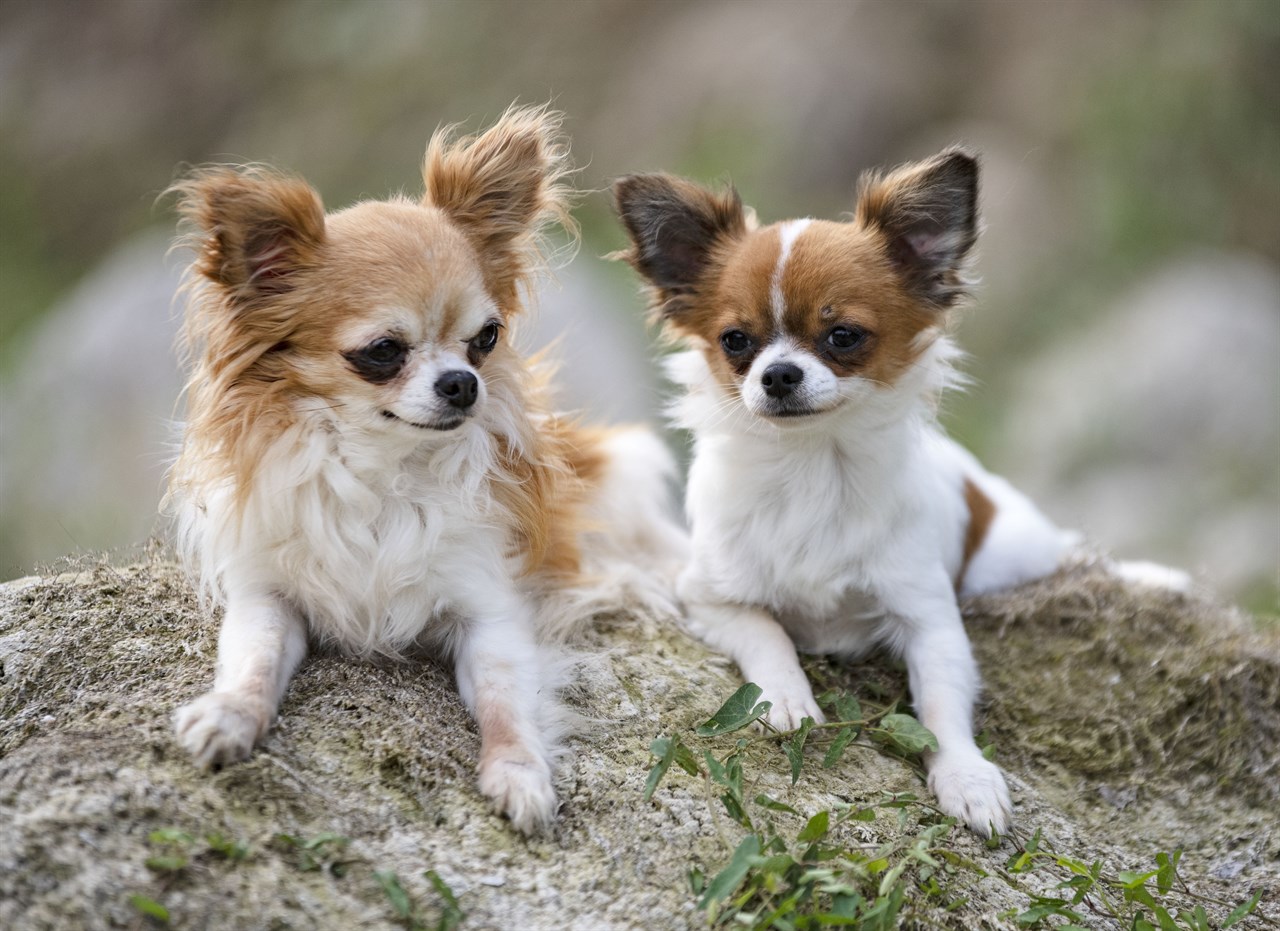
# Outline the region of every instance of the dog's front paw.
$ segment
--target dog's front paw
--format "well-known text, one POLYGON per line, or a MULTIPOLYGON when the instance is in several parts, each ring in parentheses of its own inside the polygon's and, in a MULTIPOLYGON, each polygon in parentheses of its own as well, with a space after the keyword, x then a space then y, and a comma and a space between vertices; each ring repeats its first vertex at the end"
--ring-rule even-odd
POLYGON ((976 752, 957 754, 939 753, 929 767, 928 783, 944 813, 964 821, 975 833, 985 837, 991 836, 993 830, 997 833, 1005 833, 1012 820, 1012 805, 1004 777, 999 768, 976 752))
POLYGON ((247 759, 255 743, 265 731, 268 723, 266 713, 259 702, 228 692, 211 691, 179 709, 175 716, 175 729, 179 742, 192 756, 202 769, 247 759))
POLYGON ((803 689, 779 690, 764 693, 763 698, 771 702, 772 706, 766 716, 768 723, 779 731, 787 731, 799 728, 805 717, 812 718, 815 723, 823 723, 825 718, 806 682, 803 689))
POLYGON ((546 762, 530 754, 516 752, 495 756, 482 762, 479 773, 479 790, 492 801, 496 809, 507 816, 516 829, 527 835, 544 830, 550 826, 556 816, 557 802, 550 769, 546 762))

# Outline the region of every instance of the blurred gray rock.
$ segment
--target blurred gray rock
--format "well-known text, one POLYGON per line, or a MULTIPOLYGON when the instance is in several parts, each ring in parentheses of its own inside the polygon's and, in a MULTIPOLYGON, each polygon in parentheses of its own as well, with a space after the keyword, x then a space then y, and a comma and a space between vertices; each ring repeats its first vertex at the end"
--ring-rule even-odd
POLYGON ((152 531, 163 484, 173 416, 180 383, 173 345, 176 328, 172 300, 179 281, 179 261, 166 257, 168 238, 153 232, 126 243, 83 280, 64 301, 43 318, 0 387, 0 576, 10 578, 39 561, 48 561, 68 552, 100 549, 141 542, 152 531))
POLYGON ((1198 253, 1180 256, 1142 281, 1087 327, 1073 331, 1024 363, 1009 392, 1010 404, 991 461, 1031 493, 1061 522, 1079 527, 1102 544, 1126 556, 1154 558, 1185 567, 1229 592, 1275 581, 1280 556, 1280 270, 1263 260, 1238 255, 1198 253))

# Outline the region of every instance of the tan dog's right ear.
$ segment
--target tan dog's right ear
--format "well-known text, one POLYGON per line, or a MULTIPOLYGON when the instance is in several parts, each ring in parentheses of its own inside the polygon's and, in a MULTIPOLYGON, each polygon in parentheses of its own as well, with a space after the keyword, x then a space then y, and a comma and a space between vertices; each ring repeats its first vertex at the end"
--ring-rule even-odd
POLYGON ((258 298, 284 293, 296 286, 298 273, 311 265, 325 237, 324 209, 319 196, 306 182, 259 167, 213 167, 201 169, 169 188, 178 195, 178 209, 191 228, 188 240, 197 253, 194 271, 221 288, 233 303, 251 303, 258 298))
POLYGON ((735 189, 731 187, 718 194, 692 182, 666 174, 643 174, 625 177, 615 182, 612 188, 617 212, 630 237, 632 248, 615 256, 624 259, 650 283, 654 296, 654 309, 659 318, 676 319, 690 302, 717 245, 742 236, 749 230, 749 218, 735 189))
POLYGON ((442 209, 474 245, 489 288, 504 310, 518 309, 517 291, 540 260, 539 239, 545 227, 556 221, 572 236, 577 227, 569 213, 569 187, 562 182, 571 171, 567 146, 561 134, 562 115, 545 107, 512 107, 487 132, 455 139, 452 126, 437 131, 431 139, 424 160, 425 204, 442 209))

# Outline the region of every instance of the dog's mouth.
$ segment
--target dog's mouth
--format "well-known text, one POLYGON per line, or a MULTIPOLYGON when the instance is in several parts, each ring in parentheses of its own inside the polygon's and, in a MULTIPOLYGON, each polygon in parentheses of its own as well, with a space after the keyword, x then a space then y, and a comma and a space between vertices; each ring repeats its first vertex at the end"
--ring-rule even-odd
POLYGON ((772 407, 754 412, 765 420, 794 422, 814 418, 818 418, 822 415, 830 413, 841 406, 839 400, 837 403, 822 407, 796 406, 772 407))
POLYGON ((384 418, 420 429, 447 432, 455 429, 467 420, 467 414, 459 414, 454 417, 430 423, 422 423, 408 420, 399 416, 388 410, 384 409, 380 412, 384 418))

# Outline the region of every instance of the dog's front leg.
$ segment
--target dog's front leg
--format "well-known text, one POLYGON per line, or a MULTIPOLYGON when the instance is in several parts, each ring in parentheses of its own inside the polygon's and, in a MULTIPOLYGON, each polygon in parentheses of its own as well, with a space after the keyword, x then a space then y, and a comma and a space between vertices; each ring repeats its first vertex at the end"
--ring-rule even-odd
POLYGON ((480 734, 479 789, 525 834, 548 827, 555 817, 557 805, 552 779, 551 753, 540 725, 546 704, 555 700, 542 676, 538 648, 533 637, 532 610, 520 595, 492 589, 459 605, 467 617, 455 658, 457 683, 462 700, 477 721, 480 734))
POLYGON ((905 656, 914 706, 922 724, 936 736, 939 750, 923 754, 931 787, 943 811, 964 821, 972 830, 984 836, 1005 831, 1012 818, 1012 807, 1004 778, 999 768, 983 757, 973 738, 972 714, 979 687, 979 674, 949 579, 942 571, 922 585, 920 578, 882 594, 895 626, 891 634, 905 656))
POLYGON ((229 596, 218 642, 217 667, 213 689, 179 709, 175 716, 175 729, 180 743, 188 750, 199 765, 206 768, 247 758, 256 742, 264 736, 275 717, 285 688, 306 651, 306 626, 300 614, 276 595, 235 593, 229 596))
POLYGON ((824 717, 813 695, 812 689, 800 664, 794 643, 778 621, 761 609, 749 606, 715 601, 694 581, 687 576, 681 580, 680 595, 685 605, 689 631, 713 649, 734 659, 746 681, 753 682, 762 689, 762 698, 773 704, 766 718, 772 726, 780 730, 791 730, 799 727, 806 716, 822 723, 824 717))

